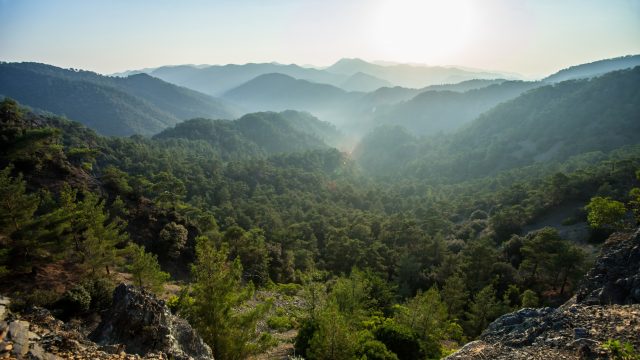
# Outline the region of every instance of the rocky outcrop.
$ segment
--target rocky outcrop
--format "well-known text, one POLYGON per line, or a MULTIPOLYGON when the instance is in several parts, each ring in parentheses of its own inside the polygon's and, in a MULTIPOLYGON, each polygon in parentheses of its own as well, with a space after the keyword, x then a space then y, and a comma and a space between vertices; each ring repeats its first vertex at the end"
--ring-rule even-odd
POLYGON ((606 359, 610 356, 601 346, 604 342, 613 339, 631 343, 636 349, 640 349, 640 275, 640 229, 633 234, 614 234, 604 245, 594 266, 587 274, 575 298, 559 308, 524 309, 502 316, 489 325, 477 341, 471 342, 446 359, 459 359, 606 359))
POLYGON ((627 234, 613 234, 603 246, 602 252, 593 267, 586 276, 582 286, 577 295, 577 302, 592 305, 623 304, 629 304, 640 303, 640 229, 631 237, 627 234))
POLYGON ((155 352, 165 354, 175 360, 204 360, 213 358, 212 351, 195 332, 191 326, 184 320, 172 314, 163 302, 157 299, 151 294, 134 286, 121 284, 114 290, 113 304, 110 310, 103 315, 103 319, 98 327, 89 337, 101 345, 121 344, 127 352, 142 355, 155 352))
POLYGON ((55 318, 48 310, 34 306, 18 314, 9 312, 9 299, 0 296, 0 358, 48 360, 63 359, 79 359, 106 360, 124 359, 133 360, 145 359, 168 360, 205 360, 214 359, 211 350, 202 340, 185 320, 171 314, 163 301, 157 299, 150 293, 122 284, 114 292, 114 302, 112 308, 103 314, 101 323, 91 335, 92 340, 86 336, 86 330, 81 324, 74 322, 65 323, 55 318))

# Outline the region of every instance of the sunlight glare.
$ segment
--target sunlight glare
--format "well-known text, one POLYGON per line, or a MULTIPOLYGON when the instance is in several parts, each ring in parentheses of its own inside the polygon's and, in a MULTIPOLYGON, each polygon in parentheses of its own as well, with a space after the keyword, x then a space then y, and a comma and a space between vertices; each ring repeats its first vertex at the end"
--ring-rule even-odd
POLYGON ((373 20, 372 45, 380 50, 387 58, 392 57, 399 61, 412 62, 435 62, 444 60, 462 49, 469 42, 472 18, 472 3, 467 0, 383 0, 373 13, 373 20))

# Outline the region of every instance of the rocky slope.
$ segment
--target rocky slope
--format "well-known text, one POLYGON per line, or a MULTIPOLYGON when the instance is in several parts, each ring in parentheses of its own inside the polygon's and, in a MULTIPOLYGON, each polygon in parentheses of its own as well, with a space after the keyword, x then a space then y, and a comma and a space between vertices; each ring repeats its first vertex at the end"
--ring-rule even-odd
POLYGON ((65 323, 55 318, 45 309, 34 307, 19 315, 8 312, 9 298, 0 298, 0 358, 53 360, 54 359, 153 359, 204 360, 213 359, 212 352, 186 321, 171 314, 165 304, 149 293, 131 286, 120 284, 114 292, 113 305, 106 313, 102 314, 102 321, 89 337, 83 328, 73 322, 65 323))
POLYGON ((637 351, 640 347, 640 229, 633 234, 614 234, 605 243, 593 268, 588 272, 576 297, 557 309, 550 308, 526 309, 501 316, 486 329, 478 340, 466 345, 446 359, 605 359, 611 355, 601 346, 610 339, 631 343, 637 351))

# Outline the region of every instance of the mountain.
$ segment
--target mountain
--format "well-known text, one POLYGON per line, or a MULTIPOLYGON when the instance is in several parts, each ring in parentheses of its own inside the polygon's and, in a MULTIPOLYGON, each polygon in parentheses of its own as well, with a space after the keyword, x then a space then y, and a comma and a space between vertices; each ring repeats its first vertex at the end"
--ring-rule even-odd
POLYGON ((496 84, 500 84, 508 80, 504 79, 473 79, 456 83, 448 84, 434 85, 428 86, 422 89, 421 88, 421 92, 434 90, 437 91, 447 91, 464 92, 477 89, 484 88, 496 84))
POLYGON ((274 63, 251 63, 242 65, 231 64, 227 65, 215 65, 203 67, 198 67, 190 65, 170 66, 161 67, 151 71, 150 75, 174 84, 187 87, 213 96, 219 96, 230 90, 259 76, 272 73, 280 73, 297 79, 326 84, 338 85, 346 80, 347 76, 338 75, 315 69, 301 67, 293 64, 285 65, 274 63))
POLYGON ((595 151, 606 152, 625 146, 636 144, 640 134, 640 73, 640 66, 632 69, 613 72, 593 79, 574 80, 535 88, 486 112, 460 130, 450 135, 425 139, 420 139, 401 130, 378 130, 365 137, 353 153, 363 167, 379 174, 388 174, 394 171, 400 176, 437 177, 451 180, 456 179, 490 175, 502 170, 542 163, 561 161, 573 156, 595 151), (386 153, 401 154, 391 159, 387 159, 386 153))
POLYGON ((238 104, 251 111, 280 111, 290 109, 308 111, 316 115, 332 109, 360 96, 358 93, 350 93, 330 85, 320 84, 294 78, 283 74, 274 73, 259 76, 225 93, 222 98, 238 104))
POLYGON ((640 65, 640 55, 630 55, 611 59, 607 59, 574 66, 564 69, 543 79, 546 82, 557 82, 574 79, 588 78, 604 74, 608 72, 630 68, 640 65))
POLYGON ((235 116, 239 111, 234 107, 221 100, 184 88, 173 85, 145 74, 134 75, 126 78, 107 77, 92 72, 63 69, 48 65, 35 63, 2 63, 0 67, 0 94, 13 98, 29 106, 65 116, 79 121, 105 135, 125 136, 135 134, 150 135, 187 118, 199 117, 230 118, 235 116))
POLYGON ((496 170, 544 161, 562 160, 574 155, 594 151, 609 151, 626 145, 635 144, 640 135, 640 66, 633 69, 617 71, 592 79, 568 81, 532 90, 513 100, 500 105, 487 112, 454 137, 451 146, 471 156, 468 166, 476 171, 496 170))
POLYGON ((224 159, 239 159, 257 156, 329 148, 323 141, 322 137, 337 136, 337 131, 332 126, 317 119, 309 114, 292 111, 281 112, 283 113, 265 112, 247 114, 236 120, 226 120, 192 119, 178 124, 174 127, 166 129, 155 136, 154 139, 173 139, 202 140, 212 145, 224 159))
POLYGON ((349 78, 339 85, 343 90, 352 91, 369 92, 384 87, 388 87, 393 85, 389 82, 375 77, 362 72, 357 72, 349 77, 349 78))
POLYGON ((370 63, 360 59, 342 59, 324 70, 331 73, 351 76, 356 73, 361 72, 389 82, 397 86, 413 88, 422 88, 430 85, 455 83, 467 80, 478 79, 513 78, 507 74, 503 74, 481 71, 469 70, 453 67, 411 65, 407 64, 399 64, 381 65, 370 63))
POLYGON ((377 112, 372 122, 379 124, 393 124, 402 126, 416 135, 428 135, 443 131, 452 131, 473 120, 481 114, 500 103, 516 97, 528 90, 540 85, 539 83, 516 81, 507 81, 505 82, 464 92, 428 90, 420 93, 408 101, 402 102, 377 112))

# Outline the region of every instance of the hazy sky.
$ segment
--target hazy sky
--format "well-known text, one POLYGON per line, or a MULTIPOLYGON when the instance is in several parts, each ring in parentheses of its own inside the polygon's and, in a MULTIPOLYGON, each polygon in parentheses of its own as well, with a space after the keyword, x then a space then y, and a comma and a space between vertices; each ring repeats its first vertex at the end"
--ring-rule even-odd
POLYGON ((530 76, 540 76, 570 65, 604 58, 640 53, 640 0, 245 0, 110 0, 0 0, 0 61, 37 61, 64 67, 82 68, 104 73, 169 64, 216 64, 277 61, 283 63, 327 65, 343 57, 445 65, 455 65, 516 72, 530 76))

